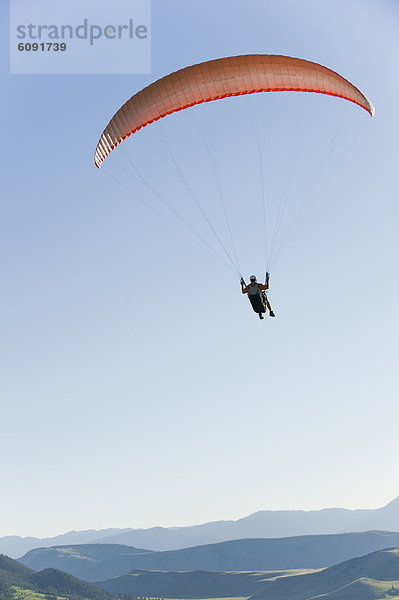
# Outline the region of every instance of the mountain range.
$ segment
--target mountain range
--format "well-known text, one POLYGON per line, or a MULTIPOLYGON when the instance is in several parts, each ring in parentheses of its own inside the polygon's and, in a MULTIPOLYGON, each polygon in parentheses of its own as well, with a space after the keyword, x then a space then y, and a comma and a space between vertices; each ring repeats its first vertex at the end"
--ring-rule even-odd
POLYGON ((378 530, 399 532, 399 496, 382 508, 353 510, 338 508, 308 511, 298 510, 289 510, 279 511, 263 510, 234 521, 218 521, 186 527, 156 527, 145 529, 112 529, 75 531, 49 538, 43 538, 8 536, 0 538, 0 552, 15 558, 24 554, 33 548, 64 545, 87 544, 119 544, 152 550, 172 550, 237 539, 252 538, 272 538, 378 530))

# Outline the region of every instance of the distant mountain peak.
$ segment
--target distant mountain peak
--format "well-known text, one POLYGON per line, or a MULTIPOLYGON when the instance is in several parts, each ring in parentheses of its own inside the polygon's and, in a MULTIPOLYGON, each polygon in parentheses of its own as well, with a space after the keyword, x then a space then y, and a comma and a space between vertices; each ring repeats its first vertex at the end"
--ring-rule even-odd
POLYGON ((389 507, 392 507, 399 508, 399 496, 398 496, 387 504, 381 509, 379 510, 383 510, 389 507))

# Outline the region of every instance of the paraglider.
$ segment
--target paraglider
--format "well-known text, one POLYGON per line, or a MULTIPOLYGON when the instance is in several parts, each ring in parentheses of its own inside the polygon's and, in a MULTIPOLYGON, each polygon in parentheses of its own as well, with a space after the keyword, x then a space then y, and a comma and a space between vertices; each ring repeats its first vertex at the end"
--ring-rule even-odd
POLYGON ((250 280, 250 284, 246 285, 242 277, 240 281, 243 294, 247 294, 254 312, 256 312, 261 320, 264 319, 264 314, 268 308, 270 317, 275 317, 275 314, 272 309, 269 301, 267 297, 266 292, 269 288, 270 275, 267 271, 266 275, 265 284, 258 283, 255 275, 251 275, 250 280))
POLYGON ((313 92, 342 98, 359 105, 373 116, 374 108, 370 101, 350 82, 335 72, 316 63, 302 59, 276 55, 244 55, 213 60, 181 69, 164 77, 144 88, 129 99, 115 114, 104 131, 98 143, 95 153, 95 164, 99 169, 107 156, 124 140, 142 128, 174 112, 186 109, 200 103, 209 102, 232 96, 264 92, 290 91, 313 92))
MULTIPOLYGON (((358 105, 373 117, 374 107, 363 93, 349 81, 337 73, 319 64, 302 59, 277 55, 258 54, 229 57, 212 60, 184 68, 163 77, 133 95, 114 115, 103 132, 97 145, 94 158, 95 164, 99 169, 110 153, 126 139, 147 126, 172 114, 200 104, 213 102, 224 98, 269 92, 306 92, 338 97, 358 105)), ((253 309, 261 320, 268 309, 270 316, 275 316, 266 294, 269 287, 269 273, 267 273, 265 284, 258 283, 255 276, 251 277, 248 287, 244 282, 220 183, 216 174, 217 184, 231 242, 225 243, 190 187, 183 170, 178 164, 166 139, 169 156, 185 187, 201 214, 220 247, 218 257, 214 248, 189 223, 187 235, 200 244, 239 276, 243 294, 248 294, 253 309), (230 243, 234 251, 230 252, 228 247, 230 243)), ((276 242, 284 211, 281 204, 284 199, 282 193, 278 209, 271 247, 275 254, 281 251, 276 242)), ((266 218, 264 182, 261 172, 264 230, 267 261, 266 218)), ((301 222, 303 206, 294 214, 292 231, 301 222)), ((187 227, 187 222, 166 199, 166 205, 187 227)), ((162 199, 151 182, 147 186, 158 198, 162 199)), ((281 244, 286 244, 293 232, 289 229, 281 244)), ((212 168, 216 171, 214 158, 207 148, 212 168)), ((258 140, 259 155, 261 164, 261 145, 258 140)), ((265 268, 270 269, 268 261, 265 268)), ((138 174, 142 182, 144 177, 138 174)))

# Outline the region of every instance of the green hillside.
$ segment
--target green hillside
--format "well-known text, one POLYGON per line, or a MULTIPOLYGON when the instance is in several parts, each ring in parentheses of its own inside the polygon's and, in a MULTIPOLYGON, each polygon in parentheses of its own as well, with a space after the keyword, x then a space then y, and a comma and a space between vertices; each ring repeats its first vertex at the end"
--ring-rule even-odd
MULTIPOLYGON (((4 555, 0 555, 0 600, 40 600, 45 597, 64 599, 73 600, 116 600, 116 596, 103 589, 78 579, 66 573, 53 569, 47 569, 43 571, 37 572, 4 555)), ((130 600, 136 600, 132 596, 130 600)))
POLYGON ((37 589, 52 594, 65 594, 70 598, 74 596, 95 600, 112 600, 112 596, 103 590, 93 585, 78 579, 68 574, 55 569, 46 569, 46 570, 34 573, 29 578, 31 584, 37 589))
POLYGON ((251 596, 251 600, 317 600, 335 599, 344 600, 367 600, 371 598, 393 598, 399 577, 399 548, 375 552, 368 555, 353 559, 318 572, 286 578, 280 578, 272 582, 266 582, 263 588, 251 596))
POLYGON ((385 548, 399 546, 399 533, 389 532, 367 532, 333 535, 301 536, 292 538, 254 539, 242 539, 170 551, 158 552, 148 551, 126 546, 103 544, 64 546, 41 548, 29 552, 19 560, 24 564, 36 570, 55 568, 69 573, 84 580, 94 582, 127 574, 133 569, 153 571, 157 570, 164 571, 252 571, 310 569, 326 567, 385 548))
POLYGON ((29 587, 29 576, 34 573, 33 570, 6 556, 0 554, 0 600, 11 600, 14 596, 13 586, 29 587))
POLYGON ((0 575, 4 576, 15 577, 27 577, 34 572, 32 569, 24 565, 19 562, 8 557, 4 555, 0 555, 0 575))

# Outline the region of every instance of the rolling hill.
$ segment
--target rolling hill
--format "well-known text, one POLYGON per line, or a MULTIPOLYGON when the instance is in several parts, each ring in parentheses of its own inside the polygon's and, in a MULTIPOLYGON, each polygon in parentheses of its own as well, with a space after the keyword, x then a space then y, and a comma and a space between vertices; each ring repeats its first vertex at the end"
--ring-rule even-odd
POLYGON ((393 600, 399 598, 399 549, 380 551, 344 562, 338 565, 311 573, 295 574, 291 572, 225 573, 195 571, 178 573, 134 571, 128 575, 97 584, 110 591, 124 593, 134 593, 141 596, 158 596, 170 598, 230 598, 251 596, 250 600, 375 600, 391 598, 393 600))
POLYGON ((350 560, 318 572, 291 577, 281 578, 267 582, 259 591, 252 595, 250 600, 309 600, 317 598, 321 600, 365 600, 371 598, 382 598, 399 596, 399 548, 383 550, 350 560))
POLYGON ((145 571, 134 570, 130 574, 97 583, 99 586, 111 592, 124 594, 132 593, 138 596, 148 596, 165 598, 184 599, 247 597, 262 588, 269 573, 196 571, 180 572, 145 571))
POLYGON ((330 566, 352 558, 385 548, 399 546, 399 533, 381 532, 360 533, 314 536, 301 536, 290 538, 237 540, 172 551, 158 552, 147 551, 125 546, 101 544, 65 546, 32 550, 19 560, 22 564, 35 569, 56 568, 88 581, 98 581, 126 574, 132 570, 189 571, 258 571, 304 569, 313 569, 330 566))
POLYGON ((125 574, 132 569, 133 560, 136 555, 147 555, 150 551, 142 550, 127 546, 102 544, 63 546, 52 548, 40 548, 29 552, 18 561, 38 571, 47 568, 55 568, 75 576, 86 581, 94 581, 125 574))

